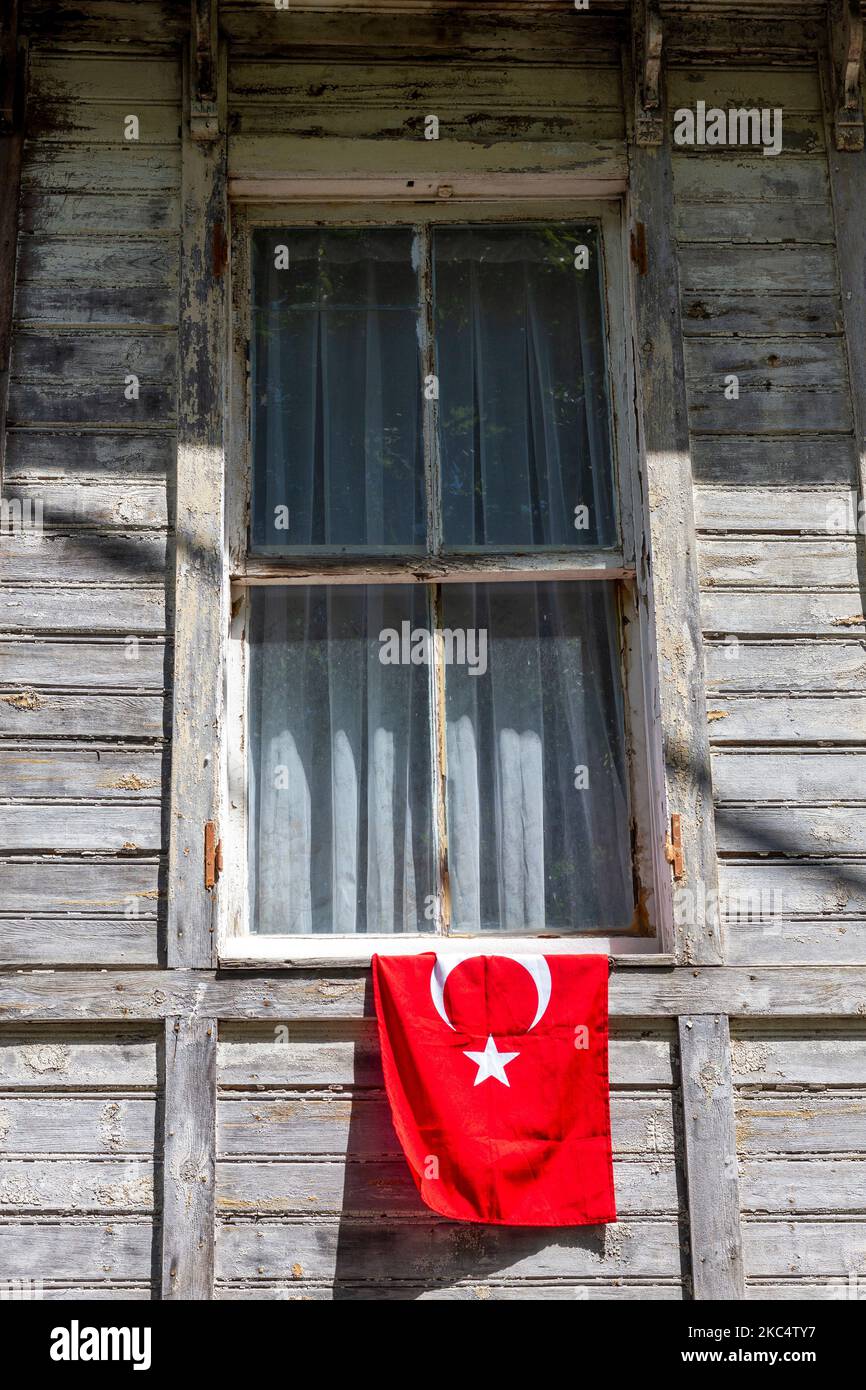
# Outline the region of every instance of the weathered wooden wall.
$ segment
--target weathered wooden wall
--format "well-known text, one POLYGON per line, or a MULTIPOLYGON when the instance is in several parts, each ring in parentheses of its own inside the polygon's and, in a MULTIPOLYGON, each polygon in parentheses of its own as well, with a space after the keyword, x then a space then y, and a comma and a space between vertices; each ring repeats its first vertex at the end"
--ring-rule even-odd
MULTIPOLYGON (((619 1223, 610 1229, 544 1233, 449 1225, 420 1206, 387 1120, 368 992, 360 970, 216 976, 166 949, 170 780, 176 424, 190 434, 178 357, 179 289, 195 240, 180 191, 186 135, 181 76, 188 8, 159 0, 31 0, 23 12, 30 53, 3 495, 44 500, 44 536, 0 536, 0 1065, 0 1278, 43 1278, 46 1296, 152 1297, 209 1287, 212 1237, 215 1298, 672 1298, 737 1289, 740 1249, 747 1296, 842 1298, 866 1267, 866 1029, 866 843, 860 822, 864 752, 863 540, 850 527, 827 533, 827 506, 858 499, 858 378, 849 365, 848 235, 840 213, 838 160, 828 141, 821 82, 826 33, 821 3, 666 4, 668 109, 696 103, 784 106, 785 151, 776 159, 741 151, 673 151, 673 226, 647 228, 649 257, 662 231, 676 238, 680 287, 698 573, 721 887, 765 896, 756 914, 726 912, 723 965, 618 968, 612 980, 612 1102, 619 1223), (188 1235, 181 1222, 188 1147, 206 1192, 188 1235), (139 115, 141 140, 123 141, 123 116, 139 115), (723 399, 727 372, 740 375, 740 400, 723 399), (124 399, 126 374, 140 377, 139 401, 124 399)), ((253 180, 293 180, 294 191, 344 191, 362 174, 403 198, 408 184, 476 196, 494 180, 627 179, 631 102, 625 5, 600 3, 579 17, 569 4, 293 3, 287 15, 252 0, 222 0, 219 17, 228 49, 228 179, 237 193, 253 180), (422 140, 423 116, 440 115, 441 140, 422 140)))
POLYGON ((612 1102, 615 1130, 615 1177, 621 1222, 613 1228, 559 1232, 555 1241, 537 1231, 484 1230, 439 1220, 420 1202, 387 1114, 373 1020, 343 1026, 291 1024, 289 1042, 275 1047, 273 1028, 223 1027, 219 1051, 217 1297, 449 1298, 550 1297, 681 1298, 684 1221, 681 1169, 677 1159, 674 1038, 670 1026, 618 1031, 611 1047, 612 1102))
POLYGON ((154 1224, 157 1115, 160 1075, 157 1035, 107 1027, 86 1030, 46 1028, 2 1029, 0 1044, 0 1279, 41 1280, 45 1298, 150 1298, 153 1285, 154 1224))
POLYGON ((727 959, 741 963, 857 962, 866 959, 862 746, 866 733, 866 652, 856 532, 857 450, 847 359, 819 67, 815 55, 796 64, 676 65, 669 74, 670 104, 784 108, 783 154, 701 149, 674 155, 675 197, 708 693, 722 893, 752 892, 765 910, 730 914, 727 959), (722 387, 729 372, 739 377, 739 400, 727 400, 722 387))
POLYGON ((4 496, 43 502, 44 534, 4 535, 0 556, 3 613, 0 776, 2 780, 0 892, 4 921, 2 960, 33 964, 155 964, 159 958, 158 926, 171 659, 170 516, 175 444, 180 148, 180 62, 177 50, 141 44, 130 12, 113 52, 77 49, 73 27, 58 42, 36 30, 31 47, 7 424, 4 496), (124 141, 124 116, 140 117, 140 141, 124 141), (127 399, 128 375, 139 378, 138 399, 127 399))
POLYGON ((862 1299, 866 1241, 862 1220, 866 1145, 866 1035, 862 1023, 852 1022, 838 1029, 766 1022, 738 1025, 732 1036, 732 1055, 743 1224, 743 1247, 747 1284, 752 1296, 779 1299, 862 1299))

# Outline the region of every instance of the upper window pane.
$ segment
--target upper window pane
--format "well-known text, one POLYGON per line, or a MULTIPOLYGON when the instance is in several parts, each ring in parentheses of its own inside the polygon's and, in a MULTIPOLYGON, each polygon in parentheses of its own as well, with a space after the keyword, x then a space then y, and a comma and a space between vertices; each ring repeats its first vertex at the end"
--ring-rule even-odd
POLYGON ((252 448, 251 548, 258 553, 299 549, 411 549, 424 546, 426 521, 421 416, 422 402, 417 275, 413 262, 413 230, 402 227, 378 229, 322 228, 257 230, 253 235, 252 448))
POLYGON ((437 226, 433 235, 436 361, 440 395, 439 408, 444 543, 447 548, 565 547, 615 544, 616 537, 601 282, 600 240, 596 229, 585 226, 437 226))

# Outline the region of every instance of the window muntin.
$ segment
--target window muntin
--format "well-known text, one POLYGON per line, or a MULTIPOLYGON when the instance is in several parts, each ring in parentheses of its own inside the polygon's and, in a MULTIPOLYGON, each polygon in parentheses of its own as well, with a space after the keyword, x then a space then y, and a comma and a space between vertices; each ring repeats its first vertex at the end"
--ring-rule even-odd
MULTIPOLYGON (((431 400, 425 389, 422 415, 424 483, 427 510, 426 551, 444 557, 431 571, 418 562, 415 548, 369 546, 359 555, 349 546, 335 548, 328 544, 267 548, 274 561, 243 559, 241 551, 235 573, 243 585, 278 585, 282 574, 293 587, 302 579, 314 585, 317 571, 323 587, 336 583, 345 584, 350 571, 357 574, 362 584, 375 583, 377 575, 390 584, 404 580, 423 585, 436 578, 445 582, 437 587, 430 586, 427 596, 431 659, 429 667, 429 703, 432 788, 435 892, 425 896, 424 921, 419 921, 417 889, 412 912, 405 913, 401 924, 399 914, 375 911, 364 916, 370 900, 356 885, 354 889, 364 911, 357 911, 355 930, 373 935, 396 930, 422 931, 432 927, 449 931, 514 932, 598 932, 636 929, 638 914, 630 909, 633 901, 630 832, 634 825, 628 802, 635 786, 634 750, 642 746, 641 728, 623 731, 621 674, 618 666, 621 650, 631 650, 630 627, 620 628, 617 617, 621 599, 624 611, 632 613, 633 597, 631 592, 634 570, 626 557, 633 552, 629 531, 625 552, 618 540, 619 530, 615 514, 610 412, 607 397, 607 332, 604 322, 604 280, 601 268, 601 237, 595 225, 563 221, 556 223, 511 223, 496 230, 512 236, 532 234, 530 243, 549 231, 557 251, 562 251, 561 233, 572 243, 572 253, 581 245, 591 247, 589 277, 584 270, 583 281, 595 299, 595 344, 590 343, 588 304, 584 303, 582 316, 588 351, 582 360, 582 379, 570 398, 567 389, 562 394, 565 426, 569 424, 568 408, 575 418, 575 400, 584 415, 581 432, 572 431, 572 438, 582 439, 585 450, 590 424, 595 435, 596 467, 582 466, 592 485, 590 496, 604 499, 596 516, 592 505, 586 505, 592 520, 575 543, 570 536, 565 544, 560 514, 558 531, 549 527, 550 513, 525 508, 518 515, 525 536, 527 515, 537 543, 540 521, 543 544, 528 542, 509 550, 487 528, 480 531, 482 545, 461 546, 445 534, 443 519, 447 501, 442 469, 442 433, 439 414, 447 404, 447 397, 431 400), (591 589, 607 589, 607 596, 601 603, 605 624, 599 645, 606 654, 603 667, 612 656, 613 700, 607 711, 605 736, 609 752, 599 760, 603 769, 603 785, 594 784, 592 795, 600 806, 607 808, 607 826, 600 828, 604 819, 595 812, 585 821, 593 826, 577 853, 584 857, 585 876, 602 885, 602 897, 608 888, 607 901, 602 903, 597 892, 573 887, 579 876, 562 858, 556 864, 549 850, 550 870, 531 875, 529 859, 526 868, 526 883, 536 883, 535 897, 524 885, 515 896, 523 902, 519 910, 504 914, 499 904, 489 884, 493 859, 505 876, 509 859, 508 838, 498 847, 491 799, 487 791, 480 797, 479 834, 484 850, 475 855, 489 881, 485 889, 465 869, 473 855, 457 866, 462 847, 455 842, 456 806, 452 793, 456 791, 456 778, 448 778, 447 749, 455 747, 453 730, 446 731, 446 706, 455 702, 462 674, 464 692, 476 677, 449 665, 442 633, 446 602, 451 594, 452 612, 457 596, 456 580, 475 587, 475 603, 481 592, 476 581, 496 580, 495 588, 516 575, 523 583, 507 587, 522 589, 527 596, 547 581, 558 580, 564 596, 559 606, 567 613, 570 608, 584 607, 591 589), (608 449, 602 478, 598 470, 598 440, 608 440, 608 449), (544 920, 536 922, 537 912, 531 904, 539 902, 544 897, 544 920), (572 888, 563 892, 562 885, 571 873, 572 888), (494 833, 481 824, 482 819, 494 824, 494 833), (572 903, 565 903, 569 891, 576 893, 572 903), (544 883, 540 896, 537 890, 538 883, 544 883), (463 918, 459 925, 455 914, 463 918), (303 560, 299 551, 307 552, 303 560), (450 817, 446 808, 450 800, 450 817), (593 370, 587 371, 588 360, 593 370)), ((435 238, 443 229, 417 225, 413 230, 413 260, 420 287, 420 308, 417 338, 425 388, 430 379, 428 373, 439 370, 441 351, 436 349, 437 316, 433 293, 433 262, 435 238)), ((250 929, 290 934, 288 914, 276 912, 268 924, 256 922, 256 912, 251 913, 250 929)), ((325 905, 319 916, 318 932, 345 932, 346 915, 335 914, 325 905)), ((268 248, 287 239, 285 228, 273 226, 256 233, 268 248)), ((244 623, 249 628, 249 616, 256 601, 254 586, 248 592, 244 623)), ((533 744, 533 729, 520 732, 516 745, 533 744)), ((483 433, 487 421, 482 408, 475 426, 476 436, 483 433)), ((453 229, 457 234, 489 230, 468 225, 453 229)), ((481 761, 488 769, 498 754, 495 747, 491 758, 487 749, 481 761)), ((562 424, 562 419, 547 420, 548 437, 557 435, 549 426, 562 424)), ((636 689, 632 676, 628 676, 629 699, 632 703, 636 689)), ((499 651, 515 650, 515 643, 500 640, 499 651)), ((577 749, 592 778, 593 773, 582 748, 577 749)), ((630 520, 629 494, 623 497, 626 518, 630 520)), ((640 803, 644 807, 642 773, 636 773, 641 786, 640 803)), ((570 772, 577 773, 581 765, 577 754, 570 772)), ((507 783, 507 767, 500 761, 499 771, 507 783)), ((255 402, 255 366, 251 386, 251 400, 255 402)), ((253 796, 247 805, 252 817, 255 812, 253 796)), ((554 826, 557 818, 549 812, 547 825, 554 826)), ((381 229, 365 228, 368 237, 381 229)), ((497 660, 491 643, 488 658, 497 660)), ((250 780, 255 783, 255 769, 249 768, 250 780)), ((252 651, 250 665, 255 668, 256 654, 252 651)), ((497 443, 495 432, 489 436, 493 446, 497 443)), ((510 730, 505 730, 504 744, 508 743, 510 730)), ((587 633, 583 633, 583 647, 587 647, 587 633)), ((568 750, 570 759, 577 742, 568 750)), ((471 540, 478 542, 477 528, 471 540)), ((310 227, 317 236, 322 229, 310 227)), ((538 593, 531 602, 537 605, 538 593)), ((422 769, 426 781, 428 769, 422 769)))

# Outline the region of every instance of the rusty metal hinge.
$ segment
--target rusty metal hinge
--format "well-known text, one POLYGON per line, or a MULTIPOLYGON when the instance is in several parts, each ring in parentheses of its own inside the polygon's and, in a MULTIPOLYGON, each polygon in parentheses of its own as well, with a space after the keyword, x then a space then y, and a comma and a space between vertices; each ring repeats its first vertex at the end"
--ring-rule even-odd
POLYGON ((215 278, 221 278, 225 271, 228 263, 228 240, 224 222, 215 222, 212 229, 211 255, 212 272, 215 278))
POLYGON ((676 813, 671 815, 671 826, 670 835, 665 842, 665 858, 672 866, 674 878, 678 880, 683 877, 684 869, 684 859, 682 843, 681 820, 681 815, 676 813))
POLYGON ((212 889, 222 870, 223 865, 222 844, 216 837, 216 824, 212 821, 207 821, 204 828, 204 885, 206 889, 212 889))
POLYGON ((648 253, 646 231, 646 225, 642 222, 636 222, 630 234, 630 258, 637 268, 639 274, 644 275, 648 274, 648 253))

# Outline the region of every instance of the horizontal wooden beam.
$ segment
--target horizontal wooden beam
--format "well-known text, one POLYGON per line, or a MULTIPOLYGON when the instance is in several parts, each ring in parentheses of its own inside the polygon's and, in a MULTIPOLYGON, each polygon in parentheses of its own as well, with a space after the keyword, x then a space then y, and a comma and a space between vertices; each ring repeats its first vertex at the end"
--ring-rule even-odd
POLYGON ((466 582, 483 578, 487 582, 548 579, 575 580, 635 579, 635 568, 625 564, 621 552, 575 549, 571 552, 538 552, 504 556, 491 554, 455 555, 449 558, 427 555, 385 557, 372 555, 342 556, 252 556, 245 559, 232 576, 232 582, 240 585, 275 584, 308 585, 312 583, 343 584, 373 583, 388 584, 466 582))
POLYGON ((368 202, 378 200, 412 204, 421 202, 460 201, 475 203, 494 200, 616 197, 627 190, 627 171, 625 159, 613 154, 603 171, 543 174, 521 173, 514 175, 444 172, 434 177, 389 175, 371 178, 344 176, 274 177, 230 176, 227 183, 231 202, 261 203, 278 202, 368 202))
MULTIPOLYGON (((9 971, 0 974, 0 1026, 32 1022, 155 1023, 171 1016, 237 1021, 359 1019, 373 1016, 373 1002, 368 969, 320 971, 311 968, 264 974, 179 970, 9 971)), ((866 967, 680 967, 668 970, 632 965, 614 970, 610 982, 610 1013, 615 1019, 673 1017, 721 1014, 742 1018, 859 1019, 866 1017, 866 967)))
MULTIPOLYGON (((287 939, 269 935, 229 937, 219 951, 220 965, 224 971, 253 970, 260 974, 295 969, 315 969, 323 972, 369 968, 373 954, 416 955, 436 948, 430 937, 408 937, 402 943, 398 934, 380 936, 361 934, 351 939, 312 934, 293 938, 287 945, 287 939)), ((674 955, 661 953, 654 939, 630 933, 607 935, 582 935, 577 942, 573 936, 546 936, 531 943, 530 953, 547 955, 600 954, 608 956, 610 969, 634 966, 669 969, 676 964, 674 955)), ((481 942, 485 954, 510 954, 515 948, 516 937, 491 935, 481 942)), ((447 950, 469 955, 480 948, 477 939, 450 932, 447 950)), ((22 967, 27 962, 14 958, 14 963, 22 967)))

